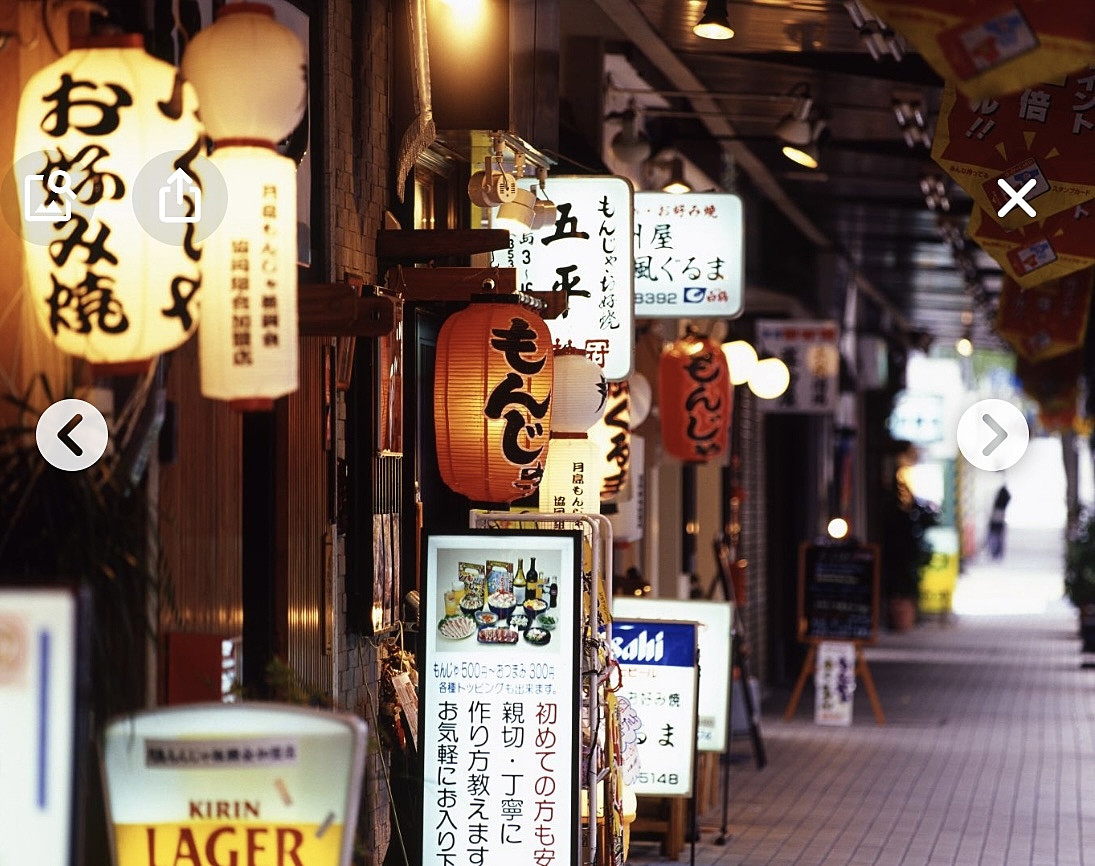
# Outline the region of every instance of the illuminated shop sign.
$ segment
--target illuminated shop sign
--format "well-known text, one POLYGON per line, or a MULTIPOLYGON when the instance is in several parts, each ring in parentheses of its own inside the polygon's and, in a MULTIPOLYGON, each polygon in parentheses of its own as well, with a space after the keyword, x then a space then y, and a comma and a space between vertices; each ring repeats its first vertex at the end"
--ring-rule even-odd
POLYGON ((696 623, 646 620, 614 620, 612 624, 612 652, 621 669, 622 687, 617 694, 626 737, 636 736, 639 767, 631 788, 636 795, 659 796, 690 796, 692 788, 693 752, 695 747, 697 706, 696 623))
POLYGON ((741 198, 730 193, 697 193, 678 195, 659 192, 635 193, 634 238, 634 284, 636 317, 698 318, 703 317, 736 317, 742 313, 744 276, 744 219, 741 198))
POLYGON ((291 706, 200 704, 141 713, 111 722, 104 735, 103 764, 116 866, 350 866, 365 752, 365 724, 356 716, 291 706))
MULTIPOLYGON (((517 269, 519 285, 526 291, 562 291, 568 295, 568 314, 547 322, 553 338, 560 346, 570 344, 584 351, 603 368, 604 376, 611 381, 626 380, 632 369, 634 346, 632 216, 632 188, 628 180, 614 175, 572 178, 549 178, 545 192, 556 205, 556 219, 545 227, 519 235, 511 234, 510 249, 493 254, 494 265, 517 269)), ((523 180, 519 185, 530 190, 536 186, 535 180, 523 180)))
POLYGON ((579 653, 581 578, 579 567, 581 532, 485 532, 428 537, 426 550, 422 601, 425 654, 421 670, 421 740, 425 761, 423 862, 445 866, 511 866, 515 863, 550 865, 578 862, 579 653))
POLYGON ((727 744, 727 712, 730 684, 732 619, 733 603, 721 601, 640 598, 621 596, 612 600, 612 616, 632 619, 665 618, 697 622, 697 642, 702 670, 698 690, 698 705, 697 748, 702 751, 724 751, 727 744))

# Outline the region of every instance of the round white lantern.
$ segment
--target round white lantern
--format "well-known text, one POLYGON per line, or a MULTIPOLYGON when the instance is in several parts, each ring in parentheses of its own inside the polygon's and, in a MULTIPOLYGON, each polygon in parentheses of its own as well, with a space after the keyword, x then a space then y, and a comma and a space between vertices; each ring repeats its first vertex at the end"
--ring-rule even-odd
POLYGON ((306 54, 303 46, 293 31, 275 21, 272 8, 262 3, 242 2, 224 5, 218 10, 215 23, 197 33, 188 45, 181 66, 184 76, 196 88, 201 99, 201 116, 210 137, 216 141, 228 138, 245 138, 276 142, 288 135, 302 118, 306 105, 306 54))
POLYGON ((790 384, 790 374, 785 362, 778 358, 773 357, 764 359, 758 361, 748 381, 748 386, 755 396, 762 399, 775 399, 782 395, 790 384))
POLYGON ((554 380, 552 391, 554 395, 552 429, 553 433, 584 433, 599 420, 603 410, 607 393, 607 384, 600 366, 589 358, 585 351, 574 347, 564 347, 555 351, 554 380))
POLYGON ((647 419, 652 405, 652 388, 648 379, 643 374, 635 374, 628 381, 630 404, 630 426, 632 430, 637 428, 647 419))
POLYGON ((732 385, 739 385, 747 383, 756 366, 758 358, 755 348, 746 340, 736 340, 722 345, 722 349, 727 360, 730 372, 730 380, 732 385))
POLYGON ((239 410, 269 410, 275 399, 295 391, 298 385, 298 343, 296 257, 296 180, 294 163, 269 146, 221 145, 210 159, 226 180, 229 192, 224 218, 207 243, 203 300, 203 323, 199 333, 201 388, 203 396, 231 402, 239 410))
POLYGON ((201 187, 200 166, 201 125, 197 118, 197 99, 193 88, 178 80, 176 68, 146 54, 141 35, 123 34, 87 39, 87 47, 76 48, 32 76, 21 93, 15 136, 15 170, 25 245, 25 285, 40 323, 61 350, 120 372, 147 367, 149 360, 182 344, 196 328, 198 316, 197 292, 202 280, 202 249, 195 222, 201 187), (143 202, 170 184, 169 174, 182 172, 154 226, 143 218, 143 202), (141 170, 151 165, 163 168, 155 177, 141 170))

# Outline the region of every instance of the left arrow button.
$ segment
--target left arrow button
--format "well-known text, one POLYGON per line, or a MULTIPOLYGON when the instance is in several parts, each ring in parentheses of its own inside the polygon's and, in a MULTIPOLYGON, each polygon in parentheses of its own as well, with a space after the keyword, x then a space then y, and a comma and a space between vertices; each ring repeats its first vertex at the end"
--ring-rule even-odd
POLYGON ((93 465, 104 453, 109 442, 109 428, 103 416, 95 406, 85 401, 76 399, 65 399, 51 405, 41 414, 36 427, 36 441, 43 458, 53 466, 64 471, 81 471, 93 465))

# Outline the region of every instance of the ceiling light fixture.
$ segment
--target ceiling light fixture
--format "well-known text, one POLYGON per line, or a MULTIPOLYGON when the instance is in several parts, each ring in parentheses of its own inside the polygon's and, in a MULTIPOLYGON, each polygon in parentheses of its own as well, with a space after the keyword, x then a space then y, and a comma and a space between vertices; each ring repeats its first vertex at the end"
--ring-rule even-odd
POLYGON ((715 40, 726 40, 734 37, 734 30, 730 27, 728 19, 727 0, 708 0, 701 18, 693 28, 694 34, 699 37, 715 40))
POLYGON ((782 152, 789 159, 800 165, 813 169, 817 168, 820 160, 817 145, 818 138, 825 127, 825 122, 814 117, 813 103, 808 84, 803 82, 795 86, 791 93, 796 98, 793 110, 778 123, 775 130, 776 137, 783 142, 782 152))
POLYGON ((622 162, 629 165, 641 163, 651 156, 651 145, 649 139, 645 133, 639 126, 638 115, 634 107, 634 99, 626 110, 620 116, 622 127, 620 131, 615 134, 610 145, 613 155, 622 162))
POLYGON ((670 178, 662 185, 662 191, 673 194, 683 194, 691 191, 691 186, 684 177, 683 168, 683 160, 679 158, 674 158, 669 162, 670 174, 670 178))

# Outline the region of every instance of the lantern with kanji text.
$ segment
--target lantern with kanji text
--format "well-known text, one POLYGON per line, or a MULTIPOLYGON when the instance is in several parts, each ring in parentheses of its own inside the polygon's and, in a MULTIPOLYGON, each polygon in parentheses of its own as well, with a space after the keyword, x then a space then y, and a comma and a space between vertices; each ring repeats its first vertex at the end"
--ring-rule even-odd
POLYGON ((535 313, 518 304, 514 298, 495 298, 475 303, 449 317, 440 328, 436 350, 434 397, 434 424, 438 462, 442 479, 448 487, 476 502, 508 503, 536 492, 543 477, 552 419, 553 354, 551 337, 545 322, 535 313))
POLYGON ((722 454, 728 446, 732 409, 732 393, 728 364, 719 344, 710 338, 690 335, 675 342, 662 354, 659 365, 659 396, 663 446, 670 456, 689 462, 708 462, 722 454))

